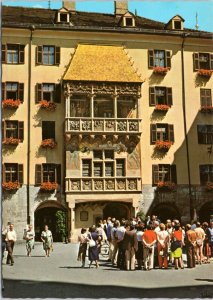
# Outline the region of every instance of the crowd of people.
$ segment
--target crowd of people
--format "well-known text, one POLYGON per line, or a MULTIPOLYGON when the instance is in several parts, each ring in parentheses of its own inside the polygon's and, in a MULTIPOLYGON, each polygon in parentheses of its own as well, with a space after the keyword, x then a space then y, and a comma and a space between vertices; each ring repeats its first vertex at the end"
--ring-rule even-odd
POLYGON ((206 222, 202 223, 195 221, 182 227, 179 220, 167 220, 164 224, 153 214, 152 218, 148 217, 144 223, 139 217, 128 220, 123 219, 120 221, 110 217, 106 220, 100 220, 97 226, 90 227, 88 231, 84 228, 81 229, 81 233, 78 238, 79 244, 79 248, 77 260, 82 262, 82 267, 85 267, 85 260, 88 248, 89 268, 94 261, 97 269, 99 266, 99 255, 104 244, 109 244, 109 257, 108 262, 114 266, 122 270, 135 270, 135 269, 148 271, 154 268, 164 269, 173 268, 176 270, 185 268, 182 257, 186 253, 187 261, 187 268, 195 268, 197 264, 210 263, 211 257, 213 257, 213 220, 212 215, 209 223, 206 222))
MULTIPOLYGON (((186 254, 188 268, 195 268, 197 264, 210 263, 213 253, 213 216, 210 216, 210 221, 202 223, 195 221, 182 227, 179 220, 168 220, 163 224, 157 217, 153 215, 151 218, 149 217, 143 222, 139 217, 128 220, 123 219, 120 221, 110 217, 106 220, 100 220, 97 226, 94 225, 88 229, 82 227, 81 232, 78 238, 79 244, 79 248, 77 260, 82 262, 81 266, 85 267, 86 256, 88 252, 89 264, 89 269, 94 262, 97 269, 99 266, 99 257, 102 247, 107 246, 109 250, 108 257, 108 261, 113 266, 123 270, 135 270, 135 269, 148 271, 154 268, 164 269, 173 268, 177 270, 185 267, 182 257, 186 254)), ((6 264, 14 265, 13 251, 17 236, 12 223, 8 223, 7 228, 2 230, 2 259, 6 248, 7 252, 6 264)), ((46 224, 41 234, 41 239, 46 257, 49 257, 53 248, 53 235, 46 224)), ((32 251, 34 248, 34 242, 35 234, 32 225, 28 225, 24 232, 23 238, 26 243, 27 256, 31 256, 32 251)))

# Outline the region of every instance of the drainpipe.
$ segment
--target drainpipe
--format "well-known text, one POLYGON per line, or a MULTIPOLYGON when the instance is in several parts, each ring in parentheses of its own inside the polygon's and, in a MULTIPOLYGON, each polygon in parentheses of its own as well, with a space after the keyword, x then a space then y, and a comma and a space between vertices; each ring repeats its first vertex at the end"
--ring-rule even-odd
POLYGON ((186 37, 190 35, 189 34, 183 33, 182 37, 181 56, 181 62, 182 80, 182 102, 183 112, 184 128, 184 132, 186 144, 186 152, 187 164, 188 182, 189 200, 190 214, 191 220, 193 217, 193 206, 192 191, 191 180, 190 165, 189 146, 187 131, 186 113, 186 109, 185 92, 185 74, 184 69, 185 71, 184 64, 184 45, 186 37))
POLYGON ((28 128, 27 150, 27 224, 30 224, 31 222, 30 209, 30 153, 30 148, 31 132, 30 128, 31 122, 31 89, 32 61, 31 56, 32 58, 32 38, 33 32, 35 29, 34 25, 29 27, 30 33, 29 51, 28 60, 28 128))

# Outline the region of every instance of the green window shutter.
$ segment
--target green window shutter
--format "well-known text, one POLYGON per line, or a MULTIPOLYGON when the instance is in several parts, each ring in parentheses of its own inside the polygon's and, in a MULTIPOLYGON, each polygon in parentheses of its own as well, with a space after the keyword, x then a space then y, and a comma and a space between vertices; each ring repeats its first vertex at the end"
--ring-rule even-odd
POLYGON ((24 100, 24 83, 19 83, 18 86, 18 98, 22 103, 24 100))
POLYGON ((57 171, 56 176, 57 182, 60 186, 61 184, 61 165, 59 164, 57 165, 56 166, 56 173, 57 171))
POLYGON ((23 164, 18 164, 18 182, 21 184, 23 184, 23 164))
POLYGON ((23 142, 24 138, 24 122, 20 121, 22 122, 18 122, 18 137, 21 142, 23 142))
POLYGON ((2 82, 2 101, 6 99, 6 83, 4 82, 2 82))
POLYGON ((156 101, 155 88, 153 87, 149 87, 149 105, 151 106, 155 106, 156 105, 156 101))
POLYGON ((2 139, 3 141, 6 136, 5 131, 5 126, 6 128, 5 124, 6 126, 5 121, 2 121, 2 139))
POLYGON ((170 172, 171 176, 171 182, 175 183, 176 185, 177 183, 177 178, 176 165, 171 165, 171 174, 170 172))
POLYGON ((157 139, 157 125, 155 124, 150 124, 150 143, 151 145, 155 144, 155 143, 157 139))
POLYGON ((60 47, 55 47, 55 64, 58 65, 60 64, 60 47))
POLYGON ((36 51, 36 63, 39 64, 43 64, 43 46, 37 46, 36 51))
POLYGON ((174 142, 174 126, 169 124, 168 127, 168 137, 169 141, 174 142))
POLYGON ((152 69, 154 66, 154 50, 148 50, 148 68, 152 69))
POLYGON ((35 185, 41 185, 42 181, 42 165, 40 164, 36 164, 35 167, 35 185))
POLYGON ((199 69, 199 53, 193 53, 193 70, 196 71, 199 69))
POLYGON ((61 84, 56 84, 55 86, 54 101, 54 102, 59 103, 61 102, 61 84))
POLYGON ((20 64, 24 64, 25 58, 25 52, 24 54, 25 49, 25 45, 19 45, 19 62, 20 64))
POLYGON ((173 88, 166 88, 166 95, 167 101, 167 105, 172 106, 173 104, 172 89, 173 88))
POLYGON ((171 52, 170 51, 166 51, 166 66, 167 68, 171 68, 171 52))
POLYGON ((37 83, 35 87, 36 92, 35 93, 35 103, 39 103, 42 99, 43 101, 42 96, 42 84, 37 83))
POLYGON ((159 176, 158 172, 159 168, 158 165, 152 165, 152 177, 153 185, 157 185, 157 184, 159 180, 159 176))
POLYGON ((210 70, 213 70, 213 54, 210 54, 210 70))
POLYGON ((2 63, 6 63, 7 62, 6 57, 6 45, 3 45, 2 43, 1 52, 1 59, 2 63))

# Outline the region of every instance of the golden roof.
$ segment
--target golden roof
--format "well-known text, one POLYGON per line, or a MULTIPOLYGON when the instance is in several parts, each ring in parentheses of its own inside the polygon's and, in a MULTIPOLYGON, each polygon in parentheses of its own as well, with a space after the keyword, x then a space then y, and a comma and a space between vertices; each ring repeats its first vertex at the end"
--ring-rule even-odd
POLYGON ((128 82, 142 82, 141 78, 137 74, 130 62, 129 59, 122 46, 113 46, 91 45, 78 45, 76 50, 74 54, 68 69, 63 79, 65 80, 86 81, 93 81, 128 82))

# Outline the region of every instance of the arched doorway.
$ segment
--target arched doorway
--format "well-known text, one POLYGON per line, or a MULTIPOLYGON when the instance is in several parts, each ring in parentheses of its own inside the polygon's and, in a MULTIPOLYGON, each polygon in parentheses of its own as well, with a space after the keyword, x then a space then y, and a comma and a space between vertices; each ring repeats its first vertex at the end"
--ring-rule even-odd
POLYGON ((107 219, 109 217, 116 218, 117 220, 121 220, 123 218, 128 219, 130 216, 130 209, 127 205, 119 203, 108 203, 103 210, 103 219, 107 219))
POLYGON ((209 202, 208 202, 204 204, 201 208, 199 212, 199 221, 202 222, 208 222, 209 224, 210 219, 210 215, 213 215, 213 201, 209 202))
POLYGON ((35 214, 35 240, 40 241, 40 239, 41 233, 44 228, 44 225, 48 225, 49 229, 50 229, 53 235, 53 240, 56 242, 62 241, 57 229, 57 224, 56 226, 57 220, 56 214, 58 211, 66 213, 65 214, 65 220, 64 220, 66 228, 67 230, 67 212, 66 208, 59 203, 57 203, 54 201, 47 201, 43 203, 36 209, 35 214))
POLYGON ((166 222, 167 219, 176 219, 180 220, 181 216, 176 207, 166 204, 160 204, 158 205, 152 209, 151 213, 149 214, 153 215, 157 215, 161 222, 166 222))

